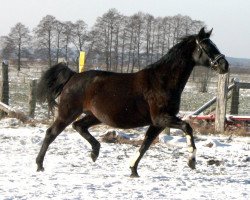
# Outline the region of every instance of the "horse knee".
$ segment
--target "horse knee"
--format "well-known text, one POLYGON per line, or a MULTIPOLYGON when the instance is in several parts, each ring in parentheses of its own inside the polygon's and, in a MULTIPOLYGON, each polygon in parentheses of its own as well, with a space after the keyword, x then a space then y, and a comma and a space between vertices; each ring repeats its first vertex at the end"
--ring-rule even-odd
POLYGON ((193 134, 193 130, 189 123, 185 122, 184 122, 182 126, 182 130, 186 133, 184 134, 191 135, 193 134))
POLYGON ((153 125, 157 127, 161 127, 164 128, 170 125, 168 118, 160 116, 158 116, 152 119, 152 121, 153 125))

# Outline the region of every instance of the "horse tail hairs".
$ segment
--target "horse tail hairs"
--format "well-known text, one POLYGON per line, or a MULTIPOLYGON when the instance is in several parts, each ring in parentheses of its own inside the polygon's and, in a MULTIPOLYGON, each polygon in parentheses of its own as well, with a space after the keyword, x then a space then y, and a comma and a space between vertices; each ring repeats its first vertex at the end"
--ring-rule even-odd
POLYGON ((49 109, 53 111, 53 108, 58 105, 57 104, 55 100, 61 93, 65 85, 69 80, 76 72, 72 71, 65 63, 60 63, 51 67, 46 71, 43 73, 39 81, 37 89, 37 97, 38 101, 42 102, 46 102, 47 101, 49 108, 49 109))

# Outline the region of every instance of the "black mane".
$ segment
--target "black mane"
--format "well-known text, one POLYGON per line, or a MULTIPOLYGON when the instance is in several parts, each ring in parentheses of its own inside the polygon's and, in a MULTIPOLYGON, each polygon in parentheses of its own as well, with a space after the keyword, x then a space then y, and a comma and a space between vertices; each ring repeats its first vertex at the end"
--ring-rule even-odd
POLYGON ((180 39, 180 42, 179 42, 171 48, 169 50, 162 58, 154 63, 147 66, 146 68, 152 68, 157 67, 160 65, 172 66, 176 66, 176 64, 180 65, 179 64, 187 59, 189 59, 193 50, 195 47, 195 40, 197 36, 198 35, 188 35, 190 36, 186 36, 180 39))
POLYGON ((64 63, 59 63, 51 67, 46 71, 43 73, 38 84, 37 91, 37 98, 40 102, 44 102, 47 100, 49 108, 52 110, 55 105, 57 104, 55 100, 60 94, 63 88, 68 81, 70 77, 76 73, 68 68, 68 66, 64 63))

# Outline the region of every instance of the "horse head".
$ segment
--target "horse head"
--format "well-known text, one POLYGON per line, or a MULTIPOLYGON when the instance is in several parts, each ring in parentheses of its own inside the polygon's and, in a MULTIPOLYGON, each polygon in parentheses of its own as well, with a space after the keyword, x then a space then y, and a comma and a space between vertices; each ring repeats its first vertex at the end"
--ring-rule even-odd
POLYGON ((193 58, 197 66, 198 65, 204 66, 206 67, 210 67, 214 70, 221 74, 227 73, 228 71, 229 66, 228 62, 223 54, 221 54, 219 50, 215 44, 210 40, 210 36, 212 32, 212 28, 209 32, 205 32, 204 27, 199 31, 199 32, 196 37, 195 41, 196 43, 196 47, 193 54, 193 58))

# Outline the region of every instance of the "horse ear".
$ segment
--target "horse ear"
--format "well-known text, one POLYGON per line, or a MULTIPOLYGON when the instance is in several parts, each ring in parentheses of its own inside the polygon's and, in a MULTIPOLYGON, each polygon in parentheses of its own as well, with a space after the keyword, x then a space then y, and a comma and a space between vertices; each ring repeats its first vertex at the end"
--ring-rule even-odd
POLYGON ((207 33, 207 37, 209 38, 213 30, 213 28, 208 32, 207 33))
POLYGON ((206 37, 205 28, 206 27, 202 27, 198 34, 198 37, 201 39, 206 37))

